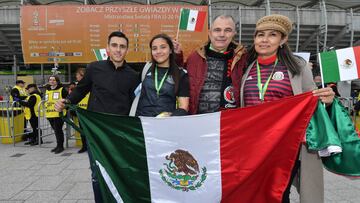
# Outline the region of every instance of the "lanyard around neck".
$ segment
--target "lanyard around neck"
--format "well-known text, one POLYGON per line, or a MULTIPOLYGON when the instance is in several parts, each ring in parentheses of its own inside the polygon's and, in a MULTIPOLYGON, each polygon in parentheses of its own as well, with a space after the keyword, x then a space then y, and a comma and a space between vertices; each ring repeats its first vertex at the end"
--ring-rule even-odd
POLYGON ((159 95, 159 94, 161 87, 162 87, 165 80, 167 76, 168 70, 166 72, 162 78, 160 82, 160 84, 158 84, 158 78, 157 65, 155 65, 155 88, 157 92, 158 97, 159 95))
POLYGON ((261 73, 260 66, 257 60, 257 76, 258 84, 257 84, 259 91, 259 98, 261 101, 262 103, 264 100, 265 94, 267 90, 268 86, 269 83, 271 79, 274 72, 276 66, 278 62, 278 59, 276 59, 271 73, 266 82, 264 83, 266 84, 262 84, 261 79, 261 73))

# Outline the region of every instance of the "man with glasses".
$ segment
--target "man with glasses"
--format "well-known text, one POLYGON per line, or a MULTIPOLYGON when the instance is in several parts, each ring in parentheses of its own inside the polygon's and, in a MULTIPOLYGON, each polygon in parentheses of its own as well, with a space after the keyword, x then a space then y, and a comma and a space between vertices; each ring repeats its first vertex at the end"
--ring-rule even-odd
MULTIPOLYGON (((138 74, 128 65, 124 59, 128 51, 128 38, 122 32, 116 31, 110 34, 108 38, 107 51, 109 55, 107 60, 93 62, 88 65, 84 77, 81 79, 76 87, 66 99, 61 100, 55 104, 55 109, 60 112, 65 108, 65 103, 78 104, 90 91, 90 96, 88 104, 88 110, 98 112, 109 113, 121 115, 128 115, 131 107, 132 102, 135 96, 134 92, 140 81, 138 74)), ((92 174, 93 180, 92 180, 95 198, 95 202, 102 202, 98 180, 95 176, 96 163, 91 163, 92 174)), ((90 157, 91 160, 91 153, 89 153, 90 157)))

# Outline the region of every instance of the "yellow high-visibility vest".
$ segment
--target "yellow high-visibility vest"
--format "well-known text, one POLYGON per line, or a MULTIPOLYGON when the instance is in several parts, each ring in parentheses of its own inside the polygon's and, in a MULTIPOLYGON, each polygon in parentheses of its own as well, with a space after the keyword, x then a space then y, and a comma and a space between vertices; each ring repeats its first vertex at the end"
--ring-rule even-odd
MULTIPOLYGON (((33 94, 33 95, 28 96, 26 99, 27 102, 31 96, 35 96, 36 98, 36 102, 33 108, 36 116, 37 117, 39 116, 38 107, 38 106, 41 101, 41 97, 37 94, 33 94)), ((24 110, 24 115, 27 120, 30 120, 31 118, 31 109, 29 107, 25 107, 24 110)))
POLYGON ((79 107, 83 109, 87 109, 88 105, 88 104, 90 93, 88 93, 78 104, 79 107))
MULTIPOLYGON (((25 90, 25 88, 20 88, 22 87, 16 85, 12 88, 15 89, 17 89, 19 92, 20 96, 28 96, 25 90)), ((10 94, 10 102, 14 101, 13 100, 13 98, 10 94)))
MULTIPOLYGON (((62 91, 63 87, 60 88, 55 90, 46 90, 45 100, 46 100, 45 104, 46 112, 45 114, 47 118, 53 118, 60 117, 60 113, 56 111, 54 106, 57 101, 61 99, 62 99, 62 91)), ((65 115, 66 114, 66 110, 63 110, 63 114, 65 115)))

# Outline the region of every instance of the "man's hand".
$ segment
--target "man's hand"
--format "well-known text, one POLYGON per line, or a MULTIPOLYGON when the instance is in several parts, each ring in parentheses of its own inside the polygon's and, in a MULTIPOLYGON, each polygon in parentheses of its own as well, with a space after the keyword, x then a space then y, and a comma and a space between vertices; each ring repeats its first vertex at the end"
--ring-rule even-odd
POLYGON ((318 96, 321 101, 327 105, 333 104, 332 103, 334 99, 335 93, 332 89, 333 88, 327 87, 325 88, 318 89, 313 91, 313 95, 316 96, 318 96))
POLYGON ((55 106, 55 110, 58 112, 62 112, 63 111, 65 107, 66 101, 65 99, 62 99, 56 102, 54 108, 55 106))

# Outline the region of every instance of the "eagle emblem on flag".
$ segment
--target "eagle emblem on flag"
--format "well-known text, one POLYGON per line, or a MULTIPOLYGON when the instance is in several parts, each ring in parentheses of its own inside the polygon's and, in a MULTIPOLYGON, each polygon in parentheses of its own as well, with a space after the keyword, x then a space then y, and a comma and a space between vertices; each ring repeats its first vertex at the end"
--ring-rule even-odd
POLYGON ((343 67, 346 68, 351 68, 353 65, 353 63, 351 59, 345 59, 343 63, 343 67))
POLYGON ((207 175, 207 171, 206 167, 202 167, 201 170, 197 161, 189 152, 181 149, 177 149, 169 155, 166 156, 167 163, 164 163, 164 168, 159 171, 162 180, 169 186, 174 189, 179 190, 185 191, 187 192, 191 190, 195 190, 203 185, 203 184, 206 179, 207 175))

